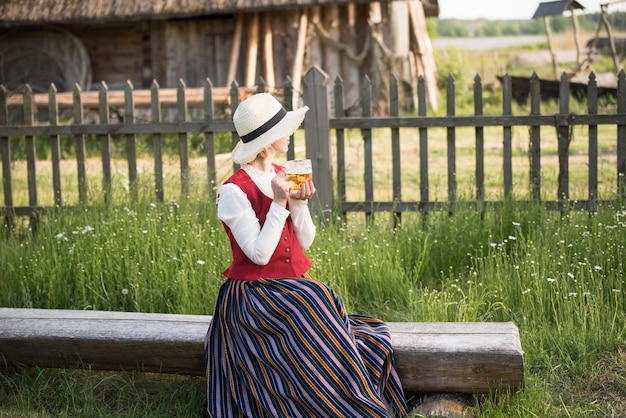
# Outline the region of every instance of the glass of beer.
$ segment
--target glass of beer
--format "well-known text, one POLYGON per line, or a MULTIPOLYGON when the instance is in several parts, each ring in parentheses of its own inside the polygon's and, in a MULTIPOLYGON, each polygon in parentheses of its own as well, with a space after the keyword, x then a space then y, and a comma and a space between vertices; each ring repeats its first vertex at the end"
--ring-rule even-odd
POLYGON ((312 180, 312 167, 310 159, 303 159, 301 160, 290 160, 285 163, 285 167, 286 173, 291 184, 292 190, 297 191, 300 189, 302 183, 312 180))

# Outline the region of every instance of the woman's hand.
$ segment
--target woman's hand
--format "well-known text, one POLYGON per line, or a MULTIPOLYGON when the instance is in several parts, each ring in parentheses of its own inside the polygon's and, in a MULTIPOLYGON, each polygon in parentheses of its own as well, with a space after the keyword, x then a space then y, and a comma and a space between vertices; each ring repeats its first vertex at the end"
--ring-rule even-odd
POLYGON ((307 200, 311 198, 315 194, 316 190, 314 185, 312 181, 309 181, 302 183, 300 189, 296 191, 291 189, 289 196, 291 199, 298 200, 307 200))
POLYGON ((290 197, 291 185, 287 177, 285 170, 281 170, 277 175, 273 177, 271 181, 271 185, 274 197, 274 202, 284 207, 286 207, 287 202, 289 197, 290 197))

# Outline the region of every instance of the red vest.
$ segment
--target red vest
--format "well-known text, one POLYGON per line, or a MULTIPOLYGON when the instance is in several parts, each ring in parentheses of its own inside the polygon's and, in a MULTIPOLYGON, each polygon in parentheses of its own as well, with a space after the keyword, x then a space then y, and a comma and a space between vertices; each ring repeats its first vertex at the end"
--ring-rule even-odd
MULTIPOLYGON (((267 265, 257 265, 247 257, 236 241, 230 229, 226 224, 222 223, 230 241, 233 257, 232 264, 222 273, 228 278, 248 281, 263 278, 301 277, 307 271, 311 264, 311 260, 307 257, 297 241, 290 215, 286 220, 280 240, 267 265)), ((232 183, 236 185, 246 194, 262 228, 273 199, 263 194, 244 169, 240 169, 229 178, 225 183, 232 183)), ((283 167, 275 166, 276 173, 283 167)))

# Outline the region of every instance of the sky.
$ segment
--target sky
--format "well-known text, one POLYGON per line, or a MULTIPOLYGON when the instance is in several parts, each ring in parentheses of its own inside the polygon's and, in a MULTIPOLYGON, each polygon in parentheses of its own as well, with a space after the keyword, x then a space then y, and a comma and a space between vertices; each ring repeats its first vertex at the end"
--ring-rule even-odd
MULTIPOLYGON (((440 19, 450 18, 463 19, 475 19, 479 18, 492 19, 513 19, 517 20, 532 19, 533 15, 542 1, 538 0, 438 0, 440 8, 440 19)), ((617 0, 576 0, 585 7, 584 13, 595 13, 601 11, 600 6, 602 4, 612 3, 617 0)), ((609 4, 608 9, 609 13, 615 11, 626 11, 626 2, 622 2, 618 4, 609 4)))

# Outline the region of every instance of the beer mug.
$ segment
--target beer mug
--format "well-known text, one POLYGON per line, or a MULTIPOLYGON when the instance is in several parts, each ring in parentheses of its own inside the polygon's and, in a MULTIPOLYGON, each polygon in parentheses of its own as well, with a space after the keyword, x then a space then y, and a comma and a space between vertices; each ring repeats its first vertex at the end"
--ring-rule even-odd
POLYGON ((303 183, 312 180, 312 167, 310 159, 305 159, 301 160, 290 160, 285 163, 285 168, 288 179, 290 181, 292 190, 298 191, 303 183))

